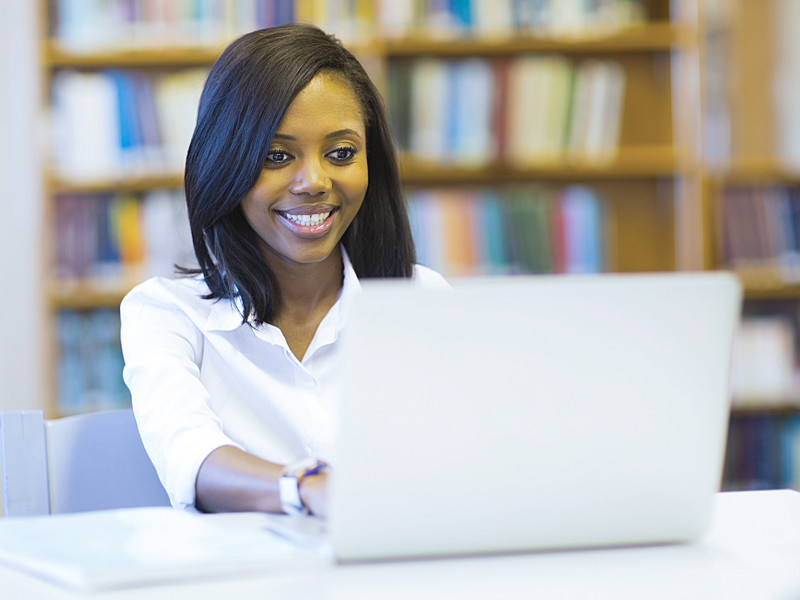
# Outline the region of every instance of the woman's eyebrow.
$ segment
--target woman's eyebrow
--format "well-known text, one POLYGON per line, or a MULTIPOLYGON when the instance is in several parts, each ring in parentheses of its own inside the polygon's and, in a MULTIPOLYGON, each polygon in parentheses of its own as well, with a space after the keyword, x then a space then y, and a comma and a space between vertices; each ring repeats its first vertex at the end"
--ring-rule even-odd
MULTIPOLYGON (((336 137, 347 134, 351 134, 361 138, 361 135, 356 131, 352 129, 347 128, 338 130, 325 135, 325 139, 328 139, 336 137)), ((280 133, 275 133, 272 139, 278 139, 291 141, 295 141, 298 139, 294 136, 280 133)))
POLYGON ((360 138, 361 138, 360 134, 356 131, 352 129, 347 129, 347 128, 332 132, 326 135, 325 139, 336 137, 347 134, 351 134, 355 135, 360 138))

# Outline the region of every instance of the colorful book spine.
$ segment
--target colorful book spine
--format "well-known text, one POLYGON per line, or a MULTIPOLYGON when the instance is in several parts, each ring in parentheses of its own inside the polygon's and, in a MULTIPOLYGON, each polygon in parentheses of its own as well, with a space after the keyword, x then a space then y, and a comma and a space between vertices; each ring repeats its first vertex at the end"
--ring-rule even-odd
POLYGON ((561 190, 537 186, 521 186, 498 190, 462 189, 451 191, 427 190, 416 192, 408 197, 409 214, 419 261, 449 276, 526 273, 594 273, 603 271, 607 263, 605 202, 590 189, 574 186, 561 190))
POLYGON ((58 314, 57 325, 59 348, 58 387, 59 391, 58 406, 61 415, 71 415, 90 411, 117 408, 130 405, 130 396, 122 378, 123 362, 119 339, 119 312, 108 308, 89 312, 63 311, 58 314))
POLYGON ((793 488, 800 490, 800 415, 760 414, 756 413, 751 415, 735 415, 731 420, 730 424, 722 488, 726 490, 743 490, 793 488))
POLYGON ((200 93, 207 74, 207 69, 190 69, 183 72, 149 76, 135 71, 105 71, 85 73, 68 70, 59 72, 52 81, 54 170, 60 178, 74 180, 86 180, 181 172, 194 128, 200 93))
MULTIPOLYGON (((188 46, 195 47, 202 46, 217 47, 246 32, 295 21, 296 4, 301 10, 315 2, 324 5, 320 0, 204 0, 200 1, 126 0, 103 2, 88 0, 56 0, 55 38, 62 47, 72 52, 97 52, 105 49, 188 46)), ((332 0, 345 7, 348 3, 343 0, 332 0)), ((344 19, 350 19, 349 11, 344 19)))
POLYGON ((138 197, 130 194, 70 196, 57 197, 55 208, 56 222, 56 275, 59 280, 93 279, 102 280, 121 278, 143 278, 156 275, 169 276, 175 273, 175 265, 190 266, 195 264, 188 221, 182 192, 160 190, 138 197))
POLYGON ((603 166, 616 157, 621 131, 625 81, 625 70, 613 60, 590 60, 579 63, 560 55, 522 55, 509 59, 440 59, 428 57, 413 61, 402 60, 390 65, 388 81, 392 125, 400 148, 416 160, 469 167, 480 167, 493 163, 506 162, 522 169, 567 161, 603 166))
POLYGON ((722 233, 721 249, 725 266, 733 268, 770 268, 787 282, 800 281, 800 190, 794 188, 741 186, 727 188, 720 198, 722 233))

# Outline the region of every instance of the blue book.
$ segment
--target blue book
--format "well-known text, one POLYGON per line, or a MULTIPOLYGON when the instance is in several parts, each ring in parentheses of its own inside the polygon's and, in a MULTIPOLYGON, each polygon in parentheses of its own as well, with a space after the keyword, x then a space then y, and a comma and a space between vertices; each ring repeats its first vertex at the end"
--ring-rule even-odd
POLYGON ((449 10, 452 16, 454 25, 459 29, 468 31, 472 29, 473 23, 473 19, 472 0, 449 0, 449 10))
POLYGON ((582 186, 571 186, 564 190, 562 201, 562 210, 564 221, 564 233, 565 267, 567 273, 596 273, 602 271, 604 262, 603 240, 604 236, 602 210, 598 199, 592 190, 582 186))
POLYGON ((81 315, 74 311, 61 311, 57 317, 57 327, 59 346, 58 384, 58 404, 59 412, 64 415, 75 414, 83 410, 83 369, 79 349, 81 334, 81 315))
POLYGON ((785 418, 782 429, 780 443, 781 467, 780 488, 792 488, 800 490, 800 414, 785 418))
POLYGON ((497 274, 506 272, 509 267, 508 252, 506 240, 507 236, 505 227, 504 206, 496 194, 492 192, 484 191, 482 199, 482 205, 484 236, 486 247, 486 255, 490 273, 497 274))
POLYGON ((124 363, 121 351, 119 338, 120 324, 118 310, 101 309, 90 313, 87 325, 94 340, 97 354, 95 362, 96 368, 97 397, 95 408, 100 409, 118 408, 130 405, 130 395, 122 377, 124 363))
POLYGON ((108 73, 115 85, 117 90, 119 113, 120 145, 122 152, 123 166, 129 167, 138 161, 142 145, 142 138, 137 105, 135 85, 130 75, 119 71, 109 71, 108 73))
POLYGON ((275 14, 274 25, 280 25, 290 23, 294 21, 294 0, 275 0, 274 4, 275 8, 275 14))

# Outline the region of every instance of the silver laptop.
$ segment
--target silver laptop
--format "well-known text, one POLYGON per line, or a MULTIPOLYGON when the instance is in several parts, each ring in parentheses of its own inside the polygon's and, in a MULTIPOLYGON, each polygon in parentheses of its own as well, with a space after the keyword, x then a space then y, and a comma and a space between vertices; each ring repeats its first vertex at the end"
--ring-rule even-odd
POLYGON ((740 315, 741 287, 733 275, 689 274, 515 277, 458 281, 450 291, 427 291, 399 282, 366 282, 343 335, 347 348, 347 388, 340 416, 336 461, 331 476, 331 507, 327 534, 340 561, 508 551, 692 541, 708 525, 713 493, 719 489, 728 415, 728 380, 732 338, 740 315))

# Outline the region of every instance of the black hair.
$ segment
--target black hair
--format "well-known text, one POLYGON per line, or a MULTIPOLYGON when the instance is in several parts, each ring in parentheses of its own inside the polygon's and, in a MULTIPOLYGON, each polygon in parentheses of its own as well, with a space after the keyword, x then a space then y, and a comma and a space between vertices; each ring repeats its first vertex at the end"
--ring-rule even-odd
POLYGON ((188 213, 198 269, 181 269, 184 274, 202 274, 210 290, 207 299, 240 299, 243 319, 258 325, 272 320, 280 306, 280 288, 260 249, 257 235, 246 220, 240 203, 260 177, 273 136, 292 99, 320 72, 328 72, 345 80, 358 100, 365 123, 369 183, 362 206, 341 240, 359 277, 411 277, 416 255, 400 184, 397 160, 383 100, 360 63, 336 38, 311 25, 295 24, 256 31, 242 36, 228 46, 210 70, 200 99, 197 122, 187 155, 184 183, 188 213))

